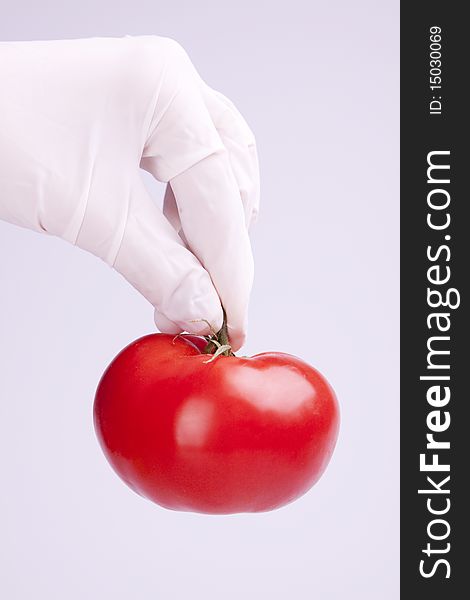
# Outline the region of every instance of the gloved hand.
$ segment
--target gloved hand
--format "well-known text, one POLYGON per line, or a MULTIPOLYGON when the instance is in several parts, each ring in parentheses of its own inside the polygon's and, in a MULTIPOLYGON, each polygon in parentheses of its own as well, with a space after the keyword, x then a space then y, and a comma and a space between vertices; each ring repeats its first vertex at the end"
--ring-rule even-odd
POLYGON ((253 277, 252 257, 247 229, 258 212, 259 188, 257 157, 253 134, 231 102, 203 82, 182 47, 172 40, 155 36, 126 36, 122 38, 98 38, 56 41, 0 42, 0 218, 18 225, 55 235, 93 253, 115 268, 154 305, 156 326, 163 332, 210 333, 204 318, 218 331, 222 323, 221 302, 227 313, 228 332, 234 351, 242 345, 245 335, 247 305, 253 277), (139 166, 151 173, 158 181, 167 182, 163 215, 149 196, 142 181, 139 166))

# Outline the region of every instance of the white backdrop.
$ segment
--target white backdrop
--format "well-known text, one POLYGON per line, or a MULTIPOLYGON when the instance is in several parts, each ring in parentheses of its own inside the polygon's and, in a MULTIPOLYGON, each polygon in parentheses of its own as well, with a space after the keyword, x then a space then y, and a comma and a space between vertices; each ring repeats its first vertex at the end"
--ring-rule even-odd
MULTIPOLYGON (((111 471, 96 441, 92 425, 92 402, 97 381, 110 360, 128 342, 153 330, 153 310, 121 277, 95 258, 59 240, 0 223, 0 531, 0 597, 10 600, 185 600, 332 599, 383 600, 398 599, 398 111, 398 1, 357 0, 268 2, 199 0, 133 0, 11 2, 1 1, 0 39, 42 39, 150 33, 176 38, 186 49, 205 80, 235 101, 257 136, 262 173, 261 217, 252 234, 257 274, 250 312, 249 338, 243 353, 280 350, 297 354, 321 370, 334 385, 342 408, 342 427, 337 449, 327 472, 313 490, 293 505, 269 514, 214 517, 165 511, 129 491, 111 471)), ((162 192, 146 177, 157 199, 162 192)))

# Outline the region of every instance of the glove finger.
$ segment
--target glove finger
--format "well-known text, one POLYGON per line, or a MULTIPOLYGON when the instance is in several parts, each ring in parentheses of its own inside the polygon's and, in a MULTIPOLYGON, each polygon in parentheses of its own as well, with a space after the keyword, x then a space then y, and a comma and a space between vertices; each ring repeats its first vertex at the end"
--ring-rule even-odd
POLYGON ((229 337, 234 350, 239 350, 245 339, 248 303, 253 277, 253 262, 248 234, 238 186, 230 164, 227 151, 222 151, 211 155, 171 180, 171 185, 176 201, 184 235, 190 249, 209 273, 226 312, 229 337))
POLYGON ((215 128, 203 97, 200 77, 183 48, 174 42, 167 46, 165 75, 159 89, 156 104, 139 165, 150 173, 159 181, 167 182, 201 160, 214 153, 225 149, 215 128))
MULTIPOLYGON (((253 278, 253 264, 239 187, 231 166, 228 153, 215 126, 205 101, 201 80, 183 49, 170 43, 164 80, 161 85, 151 124, 142 155, 140 165, 161 181, 170 182, 176 201, 183 232, 189 248, 210 275, 227 314, 229 334, 234 349, 238 349, 244 341, 248 300, 253 278)), ((167 311, 161 311, 172 320, 167 311)), ((165 219, 166 224, 171 227, 169 221, 165 219)))
POLYGON ((166 332, 176 333, 183 331, 201 335, 210 334, 210 329, 203 319, 207 320, 216 331, 221 327, 223 316, 219 298, 209 275, 195 256, 187 249, 170 224, 151 199, 141 179, 137 176, 130 194, 128 215, 122 241, 113 266, 119 272, 145 297, 152 303, 156 310, 156 327, 162 326, 166 332))
POLYGON ((256 221, 259 210, 260 190, 259 163, 254 135, 243 117, 231 101, 222 94, 204 85, 203 90, 205 101, 215 126, 222 141, 229 154, 230 163, 239 187, 242 203, 244 208, 247 227, 256 221))
POLYGON ((161 313, 155 308, 154 315, 154 320, 158 330, 163 333, 173 334, 177 334, 183 331, 179 325, 168 319, 161 313))
POLYGON ((239 185, 240 195, 245 210, 247 226, 253 221, 258 211, 259 199, 259 174, 256 147, 253 134, 243 118, 232 103, 224 96, 208 87, 202 79, 182 47, 167 39, 165 76, 161 84, 153 116, 139 166, 151 173, 157 180, 167 182, 208 156, 226 149, 229 153, 232 169, 239 185))

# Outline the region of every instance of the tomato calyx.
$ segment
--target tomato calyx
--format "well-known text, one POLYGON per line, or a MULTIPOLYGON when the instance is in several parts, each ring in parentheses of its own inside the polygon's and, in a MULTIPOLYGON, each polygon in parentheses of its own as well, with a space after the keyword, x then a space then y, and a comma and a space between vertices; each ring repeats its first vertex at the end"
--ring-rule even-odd
POLYGON ((204 336, 207 342, 207 344, 201 353, 212 355, 212 357, 208 360, 204 362, 208 363, 211 362, 220 356, 235 356, 230 345, 228 335, 226 314, 224 309, 223 311, 223 323, 221 329, 217 332, 214 330, 209 322, 203 319, 204 322, 207 323, 211 331, 211 335, 204 336))

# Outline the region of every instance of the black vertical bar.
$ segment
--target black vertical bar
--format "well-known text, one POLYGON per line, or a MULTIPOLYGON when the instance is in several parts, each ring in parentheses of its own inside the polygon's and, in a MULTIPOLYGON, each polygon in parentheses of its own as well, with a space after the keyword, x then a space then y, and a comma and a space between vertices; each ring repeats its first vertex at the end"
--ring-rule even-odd
POLYGON ((467 490, 470 472, 470 395, 466 379, 470 374, 470 337, 468 313, 470 241, 469 195, 467 180, 470 173, 470 154, 466 138, 470 138, 468 89, 470 30, 463 14, 465 3, 430 1, 424 2, 401 2, 401 348, 401 599, 460 599, 469 595, 467 581, 470 576, 468 540, 470 500, 467 490), (450 465, 450 471, 426 471, 419 467, 421 453, 427 466, 435 459, 439 465, 450 465), (428 434, 434 442, 450 442, 450 448, 433 448, 428 434), (427 177, 428 161, 451 169, 435 168, 427 177), (459 307, 439 306, 439 294, 451 304, 459 307), (442 350, 450 354, 429 354, 429 343, 432 350, 442 350), (445 404, 446 386, 451 399, 445 404), (419 379, 438 376, 450 379, 419 379))

